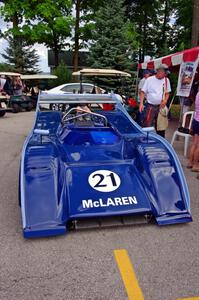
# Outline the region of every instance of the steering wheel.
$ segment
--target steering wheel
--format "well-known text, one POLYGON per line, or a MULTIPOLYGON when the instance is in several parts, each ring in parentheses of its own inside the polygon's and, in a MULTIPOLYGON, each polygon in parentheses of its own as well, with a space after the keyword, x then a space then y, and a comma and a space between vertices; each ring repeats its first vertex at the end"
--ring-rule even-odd
POLYGON ((71 109, 64 115, 62 119, 62 123, 66 123, 72 120, 79 119, 80 119, 84 116, 89 115, 93 116, 94 118, 103 120, 104 125, 107 127, 108 121, 106 117, 100 114, 91 112, 90 110, 90 112, 86 110, 79 108, 73 108, 71 109), (72 111, 79 112, 83 112, 81 113, 71 117, 70 115, 72 111))

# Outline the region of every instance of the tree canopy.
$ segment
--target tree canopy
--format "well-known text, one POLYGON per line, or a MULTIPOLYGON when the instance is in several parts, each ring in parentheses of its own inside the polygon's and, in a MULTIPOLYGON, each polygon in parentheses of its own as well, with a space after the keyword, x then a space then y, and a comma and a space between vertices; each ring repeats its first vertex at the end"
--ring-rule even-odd
POLYGON ((199 0, 193 0, 189 1, 181 0, 117 0, 113 1, 97 0, 36 0, 32 1, 28 0, 0 0, 1 4, 0 9, 0 14, 4 21, 8 23, 8 29, 1 33, 3 37, 10 39, 11 44, 11 38, 18 48, 17 55, 23 51, 18 49, 23 46, 24 49, 30 48, 36 43, 40 43, 53 50, 55 58, 55 67, 59 64, 58 55, 60 51, 69 48, 74 50, 74 70, 78 69, 78 54, 81 48, 87 48, 90 52, 90 61, 93 66, 110 66, 121 69, 127 68, 130 60, 138 61, 143 61, 146 56, 159 56, 194 46, 199 45, 199 17, 198 19, 199 0))
POLYGON ((55 57, 55 66, 58 66, 59 63, 58 58, 59 51, 61 51, 68 43, 66 39, 71 36, 71 27, 73 23, 73 19, 71 15, 72 4, 71 0, 46 0, 41 2, 40 0, 36 0, 30 3, 28 8, 27 6, 25 13, 26 23, 23 27, 24 32, 30 36, 32 42, 36 42, 45 44, 49 48, 53 50, 55 57))
POLYGON ((133 46, 133 40, 132 36, 135 36, 135 33, 132 28, 129 27, 129 23, 125 19, 125 9, 123 6, 123 0, 116 0, 113 2, 106 2, 106 4, 97 11, 95 18, 95 25, 92 36, 92 43, 90 49, 90 62, 92 67, 101 68, 108 67, 115 68, 121 70, 127 69, 130 63, 130 59, 132 54, 133 46))
POLYGON ((8 46, 5 51, 6 52, 2 53, 2 57, 12 66, 12 70, 21 73, 35 73, 39 72, 38 65, 39 61, 39 57, 35 50, 31 46, 27 46, 23 39, 18 39, 17 42, 12 37, 8 37, 8 46))
POLYGON ((12 27, 7 30, 8 31, 4 33, 4 37, 11 33, 15 40, 19 37, 24 39, 24 40, 28 45, 36 43, 40 43, 45 45, 53 50, 55 57, 55 65, 58 66, 58 54, 61 49, 67 45, 67 38, 71 36, 71 29, 73 22, 73 18, 71 14, 72 6, 72 0, 59 0, 55 1, 51 0, 42 0, 44 1, 36 0, 32 1, 24 0, 9 0, 4 2, 4 4, 1 8, 1 13, 5 21, 12 22, 12 27))

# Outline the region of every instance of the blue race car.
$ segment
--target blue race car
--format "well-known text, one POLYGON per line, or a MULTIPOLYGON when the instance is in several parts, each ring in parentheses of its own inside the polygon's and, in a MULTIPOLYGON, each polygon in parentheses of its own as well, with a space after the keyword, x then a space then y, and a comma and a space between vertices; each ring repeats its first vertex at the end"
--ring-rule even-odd
POLYGON ((192 221, 190 210, 190 198, 185 178, 178 157, 168 142, 153 132, 153 128, 141 128, 132 120, 122 105, 114 95, 71 94, 59 95, 40 94, 37 108, 35 124, 23 147, 20 170, 19 197, 22 215, 24 237, 29 238, 65 234, 68 229, 82 227, 137 223, 141 221, 148 222, 154 219, 158 225, 163 225, 181 223, 192 221), (64 105, 66 111, 51 111, 52 103, 64 105))

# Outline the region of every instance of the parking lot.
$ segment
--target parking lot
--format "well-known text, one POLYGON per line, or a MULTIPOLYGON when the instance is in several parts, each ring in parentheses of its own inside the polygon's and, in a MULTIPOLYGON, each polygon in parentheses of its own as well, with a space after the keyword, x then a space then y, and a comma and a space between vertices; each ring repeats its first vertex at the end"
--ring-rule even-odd
MULTIPOLYGON (((0 300, 25 299, 37 299, 94 300, 119 300, 128 299, 114 255, 114 250, 125 249, 128 253, 145 300, 174 300, 186 298, 199 297, 199 197, 199 182, 194 174, 185 168, 186 162, 182 155, 183 150, 182 141, 178 142, 176 149, 182 162, 190 191, 192 212, 194 223, 162 227, 154 225, 140 225, 129 227, 121 227, 105 229, 77 231, 73 231, 65 236, 31 240, 25 240, 22 235, 20 210, 18 206, 18 173, 21 148, 25 138, 31 128, 35 112, 26 112, 28 113, 8 114, 0 120, 0 185, 1 189, 0 202, 0 247, 1 251, 0 260, 0 300)), ((171 128, 168 135, 169 139, 172 134, 171 128)))

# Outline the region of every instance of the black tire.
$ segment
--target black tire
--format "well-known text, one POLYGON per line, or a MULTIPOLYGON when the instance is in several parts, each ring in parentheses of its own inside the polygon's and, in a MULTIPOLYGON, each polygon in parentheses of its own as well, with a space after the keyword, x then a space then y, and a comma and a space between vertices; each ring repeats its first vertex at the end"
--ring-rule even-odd
POLYGON ((21 109, 19 105, 15 103, 15 104, 12 105, 12 107, 13 113, 17 113, 21 111, 21 109))
POLYGON ((26 111, 31 111, 33 108, 33 104, 30 102, 29 101, 27 108, 26 106, 26 111))
POLYGON ((0 111, 0 117, 3 117, 6 113, 6 111, 0 111))

